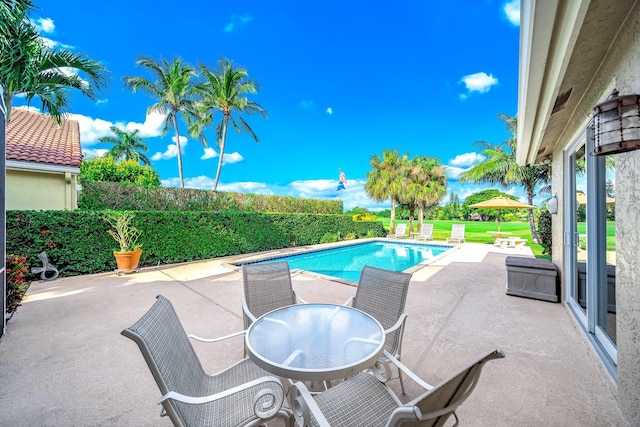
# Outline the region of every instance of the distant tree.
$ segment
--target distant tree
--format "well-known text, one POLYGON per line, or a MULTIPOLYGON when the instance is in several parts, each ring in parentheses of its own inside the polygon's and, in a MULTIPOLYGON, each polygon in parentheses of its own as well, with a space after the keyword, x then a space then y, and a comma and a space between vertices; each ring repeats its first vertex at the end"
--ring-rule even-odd
POLYGON ((116 126, 111 126, 110 129, 113 134, 112 136, 106 136, 99 138, 99 142, 114 144, 109 153, 116 161, 123 160, 134 160, 137 162, 141 162, 145 165, 150 165, 150 162, 144 153, 148 151, 148 147, 145 143, 145 139, 138 136, 139 129, 136 129, 131 132, 129 132, 122 130, 116 126))
POLYGON ((91 158, 84 159, 80 168, 80 172, 78 180, 80 185, 86 182, 114 182, 122 184, 133 184, 147 188, 157 188, 161 186, 159 174, 148 165, 142 166, 135 160, 128 160, 117 163, 113 156, 108 155, 103 157, 91 158))
MULTIPOLYGON (((482 141, 477 141, 476 144, 482 147, 486 160, 463 173, 459 179, 463 182, 480 182, 500 185, 505 188, 509 188, 515 185, 523 187, 527 195, 528 203, 532 205, 537 185, 546 186, 550 181, 550 166, 544 164, 519 166, 516 161, 515 154, 517 143, 516 135, 517 127, 517 118, 502 114, 498 114, 499 118, 504 121, 511 135, 507 141, 497 145, 482 141)), ((529 223, 533 241, 539 243, 538 235, 536 230, 533 209, 528 209, 529 223)))
POLYGON ((445 218, 451 220, 459 220, 463 218, 461 211, 461 206, 460 201, 458 195, 451 191, 449 197, 448 201, 444 208, 445 218))
POLYGON ((219 70, 212 72, 205 66, 200 64, 201 77, 205 80, 198 85, 196 89, 200 96, 199 103, 199 117, 190 126, 190 133, 200 139, 204 145, 209 146, 203 130, 214 122, 214 113, 219 112, 223 115, 216 126, 216 138, 219 151, 219 156, 213 190, 217 189, 224 157, 228 126, 231 125, 237 133, 244 132, 249 133, 255 141, 259 143, 259 138, 241 115, 245 113, 258 113, 267 118, 267 112, 257 103, 248 99, 245 95, 257 93, 257 86, 255 82, 248 79, 248 71, 242 68, 234 68, 233 62, 227 59, 222 59, 218 62, 219 70))
POLYGON ((173 127, 177 152, 178 170, 180 183, 180 187, 184 189, 184 182, 182 164, 182 156, 178 118, 181 113, 186 121, 190 123, 190 117, 197 115, 195 100, 195 90, 192 80, 195 75, 195 70, 190 66, 184 63, 182 59, 178 58, 170 62, 163 58, 158 61, 148 57, 144 56, 137 60, 135 65, 146 69, 152 76, 152 80, 143 77, 123 76, 124 86, 136 93, 139 89, 157 101, 147 108, 147 113, 155 112, 165 116, 162 132, 163 138, 167 133, 169 128, 173 127))
POLYGON ((499 211, 493 208, 469 208, 470 205, 491 199, 495 197, 502 197, 509 198, 513 200, 517 200, 517 197, 508 194, 496 189, 487 189, 472 194, 466 198, 461 210, 465 219, 468 219, 473 212, 476 212, 481 215, 483 221, 497 220, 499 211))
POLYGON ((34 4, 30 1, 9 0, 1 2, 0 13, 0 84, 3 88, 3 97, 6 107, 6 122, 10 121, 13 98, 18 94, 25 94, 28 104, 34 98, 39 98, 43 113, 52 115, 59 124, 61 117, 68 109, 70 102, 70 89, 75 89, 91 99, 96 99, 98 92, 106 86, 107 69, 97 61, 91 59, 85 54, 64 49, 52 49, 41 38, 36 28, 30 21, 28 16, 34 4))
POLYGON ((390 220, 390 233, 395 232, 395 210, 397 197, 401 190, 402 186, 401 178, 403 171, 403 162, 406 158, 406 155, 400 156, 397 150, 384 149, 381 157, 375 155, 371 157, 370 162, 373 170, 367 173, 367 181, 365 184, 365 189, 369 195, 377 202, 382 202, 388 199, 391 203, 390 220))
POLYGON ((369 214, 371 213, 367 208, 355 207, 350 210, 343 213, 346 215, 350 215, 365 214, 369 214))

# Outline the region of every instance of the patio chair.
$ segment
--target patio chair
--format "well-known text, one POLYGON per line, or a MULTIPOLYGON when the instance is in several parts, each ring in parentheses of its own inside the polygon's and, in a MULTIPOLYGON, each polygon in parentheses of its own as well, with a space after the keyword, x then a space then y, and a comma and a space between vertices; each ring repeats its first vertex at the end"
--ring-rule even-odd
MULTIPOLYGON (((123 330, 121 334, 136 342, 150 369, 162 395, 159 401, 163 406, 161 416, 168 415, 175 426, 232 425, 254 426, 276 417, 282 417, 286 425, 290 425, 291 413, 283 404, 285 400, 283 387, 279 379, 256 365, 247 358, 212 376, 205 373, 197 356, 170 301, 159 294, 156 301, 146 314, 132 326, 123 330)), ((238 335, 234 334, 220 339, 238 335)))
POLYGON ((465 224, 452 224, 452 227, 451 236, 446 239, 447 243, 451 243, 449 242, 455 241, 459 244, 464 242, 465 240, 464 236, 465 230, 465 224))
POLYGON ((398 239, 407 238, 406 234, 406 230, 407 224, 405 223, 401 223, 397 225, 394 233, 389 234, 387 237, 389 238, 398 239))
POLYGON ((395 426, 443 426, 452 414, 455 418, 457 427, 459 421, 455 411, 472 393, 479 380, 481 371, 485 363, 490 360, 504 357, 504 353, 498 349, 484 355, 435 387, 425 382, 389 354, 386 356, 426 391, 407 403, 402 403, 392 390, 384 382, 384 376, 367 372, 359 374, 314 397, 310 393, 303 383, 296 382, 290 390, 290 402, 297 425, 304 426, 365 426, 372 427, 395 426))
MULTIPOLYGON (((385 343, 385 350, 400 360, 404 328, 407 316, 404 312, 409 284, 412 274, 387 270, 366 265, 362 270, 355 296, 344 304, 351 303, 352 307, 360 310, 370 315, 380 322, 385 331, 386 336, 385 343)), ((399 369, 398 374, 403 394, 405 391, 401 371, 399 369)))
MULTIPOLYGON (((242 266, 244 292, 244 297, 242 301, 244 328, 247 329, 257 318, 270 311, 286 306, 296 304, 297 302, 306 303, 303 299, 301 299, 293 289, 292 284, 289 265, 287 261, 279 261, 279 262, 256 264, 248 264, 242 266)), ((246 347, 243 354, 246 357, 246 347)))
POLYGON ((428 241, 433 240, 433 231, 434 225, 432 224, 423 224, 422 229, 415 237, 417 241, 421 240, 428 241))

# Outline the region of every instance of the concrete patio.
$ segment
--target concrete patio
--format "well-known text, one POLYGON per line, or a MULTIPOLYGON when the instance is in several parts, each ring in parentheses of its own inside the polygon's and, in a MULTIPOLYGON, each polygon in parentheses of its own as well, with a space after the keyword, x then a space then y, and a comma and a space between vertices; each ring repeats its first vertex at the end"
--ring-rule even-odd
MULTIPOLYGON (((7 334, 0 343, 0 424, 10 426, 147 426, 170 425, 168 418, 160 418, 159 391, 136 345, 119 333, 143 315, 160 293, 171 300, 187 332, 211 338, 242 330, 241 298, 243 293, 241 274, 228 267, 229 257, 206 261, 142 269, 140 273, 119 277, 111 273, 57 279, 52 282, 33 282, 19 310, 8 323, 7 334)), ((626 426, 615 401, 615 386, 586 339, 562 305, 505 295, 506 276, 505 257, 509 255, 532 256, 529 249, 503 249, 481 244, 466 244, 413 274, 406 309, 408 315, 402 361, 424 379, 434 385, 484 351, 501 348, 507 357, 487 364, 477 389, 458 411, 462 426, 626 426)), ((342 303, 356 292, 354 286, 294 272, 293 285, 303 299, 313 302, 342 303)), ((206 370, 213 373, 242 358, 242 338, 234 338, 219 344, 192 343, 206 370)))

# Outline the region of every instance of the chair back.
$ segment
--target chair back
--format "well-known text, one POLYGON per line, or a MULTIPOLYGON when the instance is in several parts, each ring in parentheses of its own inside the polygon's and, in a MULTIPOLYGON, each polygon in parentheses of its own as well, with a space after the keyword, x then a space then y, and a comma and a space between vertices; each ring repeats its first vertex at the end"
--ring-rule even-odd
MULTIPOLYGON (((242 266, 244 290, 244 299, 249 310, 253 316, 258 317, 266 313, 281 307, 292 305, 296 303, 296 297, 293 291, 289 265, 287 261, 279 261, 279 262, 256 264, 248 264, 242 266)), ((245 329, 250 325, 251 321, 245 315, 245 329)))
POLYGON ((465 224, 454 224, 452 225, 451 238, 454 239, 464 239, 465 228, 465 224))
MULTIPOLYGON (((483 355, 451 377, 429 391, 409 402, 404 406, 414 406, 418 408, 422 414, 422 421, 406 422, 401 424, 403 426, 437 427, 444 426, 451 414, 455 414, 455 410, 468 398, 475 388, 479 380, 482 369, 487 361, 505 357, 504 353, 500 350, 495 350, 483 355)), ((403 421, 399 420, 397 423, 390 423, 390 425, 398 425, 403 421)), ((398 414, 403 410, 397 410, 398 414)))
POLYGON ((422 229, 420 232, 419 237, 426 238, 432 238, 434 224, 423 224, 422 229))
POLYGON ((406 232, 407 223, 401 223, 397 225, 396 228, 394 235, 397 236, 404 236, 406 232))
MULTIPOLYGON (((202 394, 202 387, 207 377, 195 352, 170 301, 160 294, 153 306, 132 326, 123 330, 122 335, 133 340, 138 346, 159 388, 162 395, 172 391, 191 396, 198 396, 202 394)), ((171 399, 167 399, 163 403, 164 408, 175 426, 188 425, 196 425, 189 420, 193 415, 193 405, 177 402, 171 399)))
MULTIPOLYGON (((392 271, 366 265, 362 269, 355 297, 352 306, 374 317, 382 326, 385 330, 393 326, 404 312, 409 284, 412 274, 392 271)), ((398 353, 402 337, 402 327, 386 335, 385 349, 394 356, 398 353)))

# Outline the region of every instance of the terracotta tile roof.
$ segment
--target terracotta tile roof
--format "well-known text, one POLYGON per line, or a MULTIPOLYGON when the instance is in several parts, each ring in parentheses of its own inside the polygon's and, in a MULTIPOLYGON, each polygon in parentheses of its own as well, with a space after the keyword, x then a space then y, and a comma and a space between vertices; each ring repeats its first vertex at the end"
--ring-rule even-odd
POLYGON ((17 108, 12 108, 10 121, 6 127, 6 160, 13 160, 79 167, 82 160, 79 125, 77 121, 63 118, 60 126, 49 116, 17 108))

